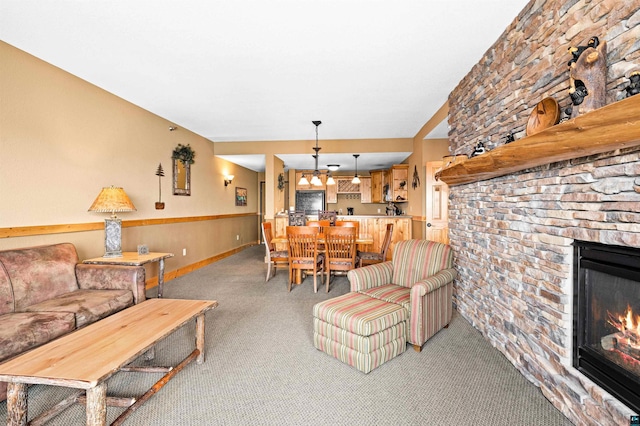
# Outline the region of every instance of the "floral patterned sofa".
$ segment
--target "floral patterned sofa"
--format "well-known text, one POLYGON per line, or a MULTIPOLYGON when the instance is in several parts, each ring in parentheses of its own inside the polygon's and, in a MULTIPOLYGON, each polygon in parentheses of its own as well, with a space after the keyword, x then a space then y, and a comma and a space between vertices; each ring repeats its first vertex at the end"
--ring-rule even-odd
MULTIPOLYGON (((0 362, 43 344, 60 336, 145 300, 145 272, 144 267, 80 264, 74 244, 68 243, 51 245, 0 251, 0 362)), ((6 383, 0 382, 0 401, 6 399, 6 383)))

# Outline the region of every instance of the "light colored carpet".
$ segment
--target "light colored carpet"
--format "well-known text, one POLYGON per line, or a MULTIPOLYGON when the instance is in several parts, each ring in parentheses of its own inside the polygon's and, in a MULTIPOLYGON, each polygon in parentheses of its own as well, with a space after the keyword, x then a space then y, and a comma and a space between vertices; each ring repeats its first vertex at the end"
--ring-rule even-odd
MULTIPOLYGON (((208 313, 206 323, 206 361, 203 365, 190 364, 126 421, 127 425, 485 425, 571 425, 565 417, 463 318, 456 313, 450 326, 429 340, 420 354, 409 347, 406 352, 366 375, 315 349, 313 345, 312 307, 315 303, 349 292, 347 277, 336 277, 328 294, 323 289, 313 293, 311 276, 287 293, 287 270, 281 270, 268 282, 264 282, 266 267, 263 263, 263 246, 256 246, 165 284, 165 297, 187 299, 213 299, 219 301, 219 307, 208 313)), ((158 365, 175 365, 192 350, 195 336, 194 326, 192 322, 158 344, 154 363, 158 365)), ((140 395, 160 378, 161 374, 121 372, 108 381, 109 394, 121 396, 140 395)), ((33 385, 29 390, 30 418, 60 400, 69 392, 65 389, 33 385)), ((52 425, 80 425, 85 423, 83 406, 76 405, 53 420, 52 425)), ((107 421, 112 422, 123 409, 109 407, 107 421)), ((6 422, 6 401, 0 404, 0 423, 6 422)))

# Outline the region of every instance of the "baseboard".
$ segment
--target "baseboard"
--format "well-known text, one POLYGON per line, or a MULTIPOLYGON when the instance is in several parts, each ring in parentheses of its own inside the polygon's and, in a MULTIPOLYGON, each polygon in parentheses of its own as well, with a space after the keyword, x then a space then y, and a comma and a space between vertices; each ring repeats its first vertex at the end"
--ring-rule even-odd
MULTIPOLYGON (((170 271, 165 271, 164 278, 165 283, 179 277, 201 268, 215 262, 223 259, 239 252, 245 249, 259 244, 255 242, 251 242, 228 251, 180 268, 170 271)), ((150 289, 158 286, 158 277, 156 276, 145 281, 145 288, 150 289)))

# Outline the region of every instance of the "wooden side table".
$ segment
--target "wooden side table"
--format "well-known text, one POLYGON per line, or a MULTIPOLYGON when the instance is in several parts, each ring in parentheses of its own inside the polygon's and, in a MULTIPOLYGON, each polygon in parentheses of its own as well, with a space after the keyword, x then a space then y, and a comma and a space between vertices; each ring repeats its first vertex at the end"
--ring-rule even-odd
POLYGON ((101 257, 84 260, 83 263, 88 264, 106 264, 115 265, 138 266, 157 261, 159 263, 158 282, 158 298, 162 298, 163 285, 164 281, 164 259, 175 256, 173 253, 167 253, 149 252, 151 253, 141 255, 136 252, 123 252, 121 257, 108 257, 110 258, 101 257))

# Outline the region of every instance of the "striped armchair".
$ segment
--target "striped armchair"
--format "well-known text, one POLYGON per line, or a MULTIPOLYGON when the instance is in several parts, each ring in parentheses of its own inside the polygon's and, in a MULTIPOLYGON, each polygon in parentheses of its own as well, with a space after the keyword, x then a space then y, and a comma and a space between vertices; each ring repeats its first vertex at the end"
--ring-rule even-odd
POLYGON ((424 240, 405 240, 396 244, 393 254, 392 260, 351 270, 348 274, 351 291, 367 295, 371 297, 403 306, 408 314, 406 333, 406 340, 413 345, 415 350, 419 352, 425 342, 441 329, 447 327, 452 317, 453 281, 457 274, 453 267, 453 254, 450 245, 424 240))

